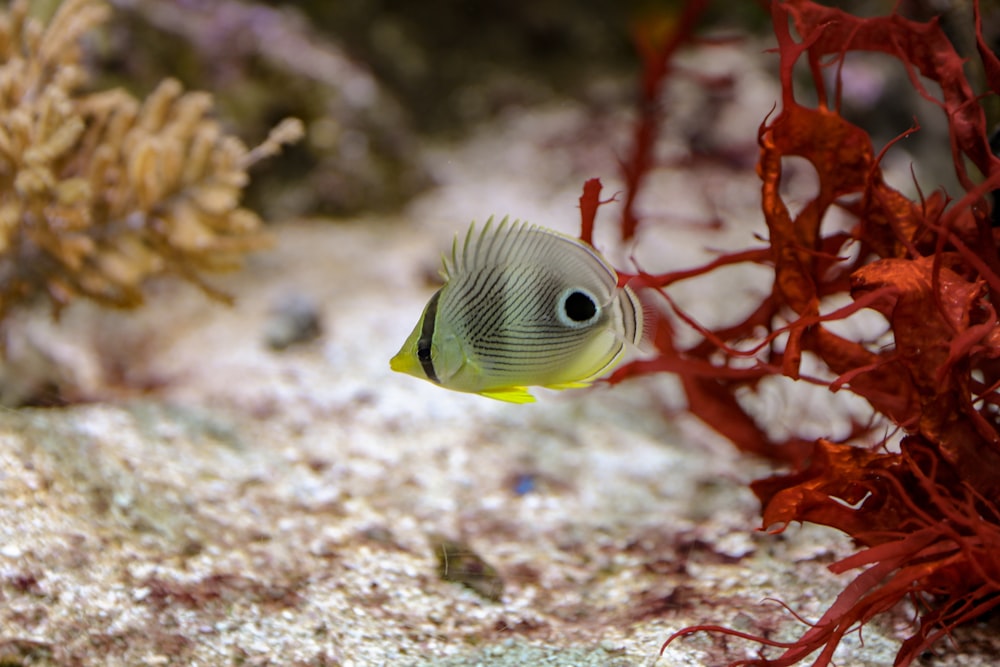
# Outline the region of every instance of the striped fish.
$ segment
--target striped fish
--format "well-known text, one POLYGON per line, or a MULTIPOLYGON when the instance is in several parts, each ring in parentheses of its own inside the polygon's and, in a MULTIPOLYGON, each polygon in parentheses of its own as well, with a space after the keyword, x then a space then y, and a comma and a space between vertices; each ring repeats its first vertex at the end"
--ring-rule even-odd
POLYGON ((526 387, 537 386, 560 389, 585 386, 620 363, 628 346, 639 345, 643 330, 643 310, 635 293, 628 287, 619 287, 617 273, 590 244, 555 231, 506 218, 494 227, 492 217, 478 234, 473 223, 461 245, 456 235, 450 258, 444 257, 444 286, 432 296, 414 330, 390 363, 391 368, 457 391, 476 393, 495 399, 518 403, 535 401, 526 387))

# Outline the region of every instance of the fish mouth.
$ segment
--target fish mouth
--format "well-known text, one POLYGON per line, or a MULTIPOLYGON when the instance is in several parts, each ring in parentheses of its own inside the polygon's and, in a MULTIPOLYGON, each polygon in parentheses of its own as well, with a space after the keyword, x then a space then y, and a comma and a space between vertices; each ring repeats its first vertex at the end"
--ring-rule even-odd
POLYGON ((421 365, 414 355, 406 353, 405 349, 400 351, 390 359, 390 369, 396 372, 407 374, 420 377, 421 365))

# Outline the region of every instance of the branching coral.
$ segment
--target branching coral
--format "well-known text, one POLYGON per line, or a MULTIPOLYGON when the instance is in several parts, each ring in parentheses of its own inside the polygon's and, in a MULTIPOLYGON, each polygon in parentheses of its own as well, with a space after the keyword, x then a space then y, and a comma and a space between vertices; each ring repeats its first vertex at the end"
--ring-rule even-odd
POLYGON ((44 293, 58 310, 79 295, 120 308, 141 304, 143 281, 162 272, 179 275, 217 296, 223 296, 204 283, 201 273, 236 268, 244 255, 266 243, 258 216, 239 205, 249 166, 302 135, 301 125, 292 119, 279 124, 264 143, 251 151, 210 116, 212 98, 206 93, 185 93, 176 81, 166 80, 143 102, 120 90, 83 92, 88 77, 81 63, 80 37, 108 17, 108 7, 99 0, 65 0, 46 27, 28 15, 27 1, 16 0, 0 22, 0 318, 14 307, 44 293))

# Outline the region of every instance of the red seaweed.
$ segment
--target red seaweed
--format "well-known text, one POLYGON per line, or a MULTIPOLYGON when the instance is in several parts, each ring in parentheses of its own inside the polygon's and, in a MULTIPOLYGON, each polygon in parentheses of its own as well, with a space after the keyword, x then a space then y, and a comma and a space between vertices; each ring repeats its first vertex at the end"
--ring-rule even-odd
POLYGON ((654 165, 653 147, 662 122, 662 111, 659 104, 662 87, 672 70, 672 58, 678 49, 691 40, 697 23, 708 4, 708 0, 686 0, 679 17, 675 18, 671 14, 647 15, 644 20, 636 24, 633 37, 643 65, 638 108, 639 116, 634 128, 634 135, 631 151, 620 167, 625 181, 625 197, 622 211, 621 230, 622 240, 633 238, 640 220, 635 211, 636 198, 642 187, 646 177, 654 165))
MULTIPOLYGON (((812 665, 828 666, 842 637, 909 598, 919 614, 911 635, 902 642, 894 665, 905 667, 937 640, 1000 605, 1000 321, 993 303, 1000 297, 999 231, 991 225, 989 193, 1000 188, 1000 162, 990 149, 986 115, 968 80, 960 57, 937 20, 917 23, 898 14, 863 19, 807 0, 776 0, 771 6, 782 93, 781 106, 764 121, 759 130, 761 203, 768 230, 766 245, 723 255, 701 267, 655 275, 622 273, 622 282, 663 294, 671 317, 657 319, 654 356, 622 366, 610 381, 662 371, 677 374, 688 399, 688 409, 744 451, 768 458, 788 469, 751 485, 762 504, 763 526, 778 532, 791 522, 810 522, 833 527, 850 535, 862 550, 830 566, 834 573, 858 572, 819 620, 793 642, 779 642, 714 625, 698 625, 675 632, 664 645, 695 631, 721 632, 783 650, 777 657, 735 661, 730 665, 793 666, 818 650, 812 665), (914 201, 885 183, 880 161, 899 139, 920 131, 918 123, 877 152, 868 133, 840 112, 840 67, 850 51, 880 52, 902 63, 915 90, 942 110, 948 122, 948 149, 962 192, 952 198, 940 190, 914 201), (795 437, 776 443, 737 399, 737 391, 754 388, 769 375, 823 384, 833 391, 850 391, 866 399, 876 413, 905 434, 897 451, 853 438, 840 442, 795 437), (773 268, 772 288, 743 321, 716 330, 700 325, 663 291, 666 286, 747 261, 773 268), (818 194, 793 216, 781 193, 783 157, 808 159, 818 174, 818 194), (866 309, 884 317, 892 344, 840 336, 825 325, 866 309), (793 67, 804 59, 815 86, 815 106, 803 105, 796 94, 793 67), (804 353, 818 359, 833 380, 807 376, 800 370, 804 353), (827 214, 835 208, 854 216, 852 230, 831 229, 827 214), (677 326, 691 327, 701 340, 682 348, 675 335, 677 326), (839 294, 852 301, 834 312, 821 313, 821 302, 839 294), (834 68, 832 96, 823 75, 826 68, 834 68), (843 248, 852 244, 857 251, 842 258, 843 248), (923 81, 938 85, 936 94, 923 81)), ((691 36, 706 2, 690 1, 672 29, 636 33, 637 49, 643 62, 641 105, 631 150, 621 169, 626 182, 620 226, 622 239, 633 236, 641 220, 633 205, 652 167, 652 147, 662 119, 655 103, 671 71, 669 59, 691 36)), ((989 94, 1000 94, 1000 62, 983 40, 978 4, 974 28, 989 94)), ((584 238, 590 239, 600 191, 600 181, 590 180, 580 200, 584 238)), ((857 424, 852 437, 867 430, 857 424)))

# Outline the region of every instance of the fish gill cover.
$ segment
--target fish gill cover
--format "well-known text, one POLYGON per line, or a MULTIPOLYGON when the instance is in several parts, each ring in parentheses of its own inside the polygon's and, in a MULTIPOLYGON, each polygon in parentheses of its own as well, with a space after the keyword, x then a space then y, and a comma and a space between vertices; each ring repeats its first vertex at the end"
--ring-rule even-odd
MULTIPOLYGON (((1000 266, 997 231, 991 224, 989 192, 1000 188, 1000 162, 990 150, 986 115, 963 70, 963 62, 937 20, 916 23, 897 14, 863 19, 807 0, 788 0, 770 5, 783 89, 780 105, 759 127, 759 172, 768 243, 721 256, 699 268, 660 274, 622 275, 622 281, 662 292, 672 316, 659 319, 653 358, 631 362, 612 375, 612 383, 643 374, 670 372, 680 377, 690 411, 747 452, 769 458, 788 470, 751 485, 762 504, 763 527, 779 532, 791 521, 809 521, 849 533, 861 550, 829 567, 834 573, 858 572, 819 620, 793 642, 781 642, 715 625, 700 625, 676 631, 664 645, 696 631, 720 632, 781 650, 776 656, 737 660, 730 665, 790 666, 816 653, 812 665, 827 666, 842 638, 909 597, 918 615, 894 662, 904 667, 957 626, 982 617, 1000 603, 1000 322, 993 302, 1000 296, 1000 266), (840 70, 849 51, 878 51, 901 61, 916 92, 938 106, 947 117, 950 157, 963 192, 947 194, 940 190, 913 200, 886 184, 879 162, 896 140, 876 151, 870 135, 840 113, 840 70), (904 435, 898 448, 853 437, 841 442, 793 436, 782 442, 773 440, 736 397, 768 376, 783 376, 857 394, 904 435), (663 291, 667 286, 735 264, 750 262, 774 268, 771 288, 741 323, 713 329, 698 324, 663 291), (783 157, 808 159, 818 174, 818 193, 794 215, 780 191, 783 157), (827 324, 865 310, 883 315, 889 333, 874 340, 837 334, 827 324), (793 67, 804 59, 815 90, 816 106, 800 104, 793 82, 793 67), (827 214, 836 207, 853 217, 852 229, 835 228, 827 214), (693 346, 677 343, 679 325, 695 330, 700 338, 693 346), (824 314, 820 304, 840 294, 849 304, 824 314), (802 370, 805 354, 820 360, 823 374, 802 370), (832 70, 834 95, 828 95, 823 70, 832 70), (933 94, 924 81, 936 83, 940 94, 933 94)), ((639 30, 636 40, 644 65, 642 101, 630 152, 622 167, 626 189, 620 227, 625 239, 644 223, 632 206, 653 164, 652 149, 660 121, 653 110, 675 50, 686 41, 708 2, 691 0, 666 29, 639 30)), ((975 33, 989 94, 1000 92, 1000 62, 984 42, 977 5, 975 33)), ((583 239, 590 239, 600 198, 600 181, 587 182, 580 202, 583 239)), ((858 423, 851 435, 860 436, 872 428, 858 423)), ((916 124, 899 138, 920 130, 916 124)))

